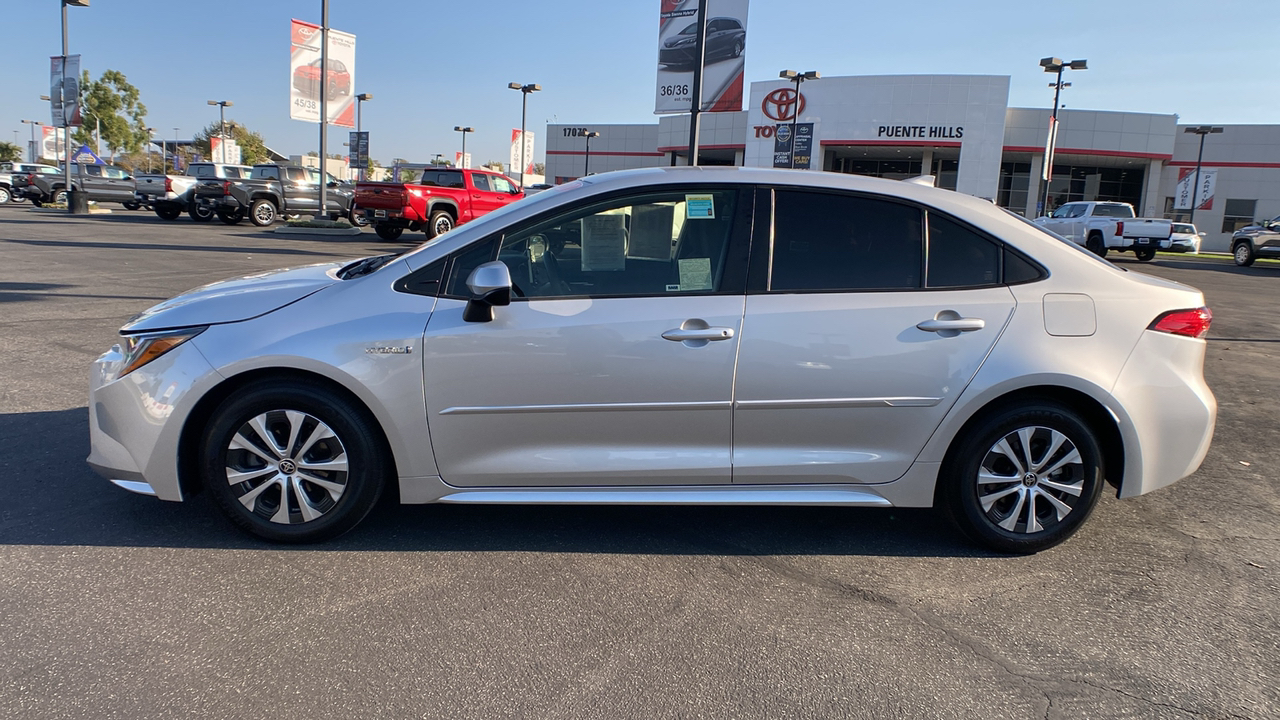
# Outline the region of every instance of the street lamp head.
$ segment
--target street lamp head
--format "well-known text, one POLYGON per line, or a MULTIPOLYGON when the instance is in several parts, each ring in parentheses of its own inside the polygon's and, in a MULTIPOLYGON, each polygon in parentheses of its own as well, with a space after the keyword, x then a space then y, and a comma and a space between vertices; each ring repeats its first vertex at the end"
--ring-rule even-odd
POLYGON ((79 7, 90 7, 90 0, 63 0, 63 4, 68 6, 79 7))
POLYGON ((1068 65, 1071 69, 1076 70, 1087 70, 1087 60, 1082 59, 1071 61, 1068 65))
POLYGON ((453 130, 465 133, 470 132, 474 132, 474 128, 471 127, 455 126, 453 130))
POLYGON ((513 82, 508 84, 508 88, 515 90, 522 90, 522 84, 513 82))
POLYGON ((600 136, 600 133, 597 131, 593 131, 586 133, 585 137, 590 138, 595 138, 600 136))
POLYGON ((360 101, 370 101, 374 97, 372 93, 361 93, 356 96, 356 99, 360 101))
POLYGON ((821 77, 820 73, 816 71, 806 71, 803 75, 804 79, 809 80, 813 80, 820 79, 821 77))
POLYGON ((1188 127, 1184 128, 1184 133, 1202 135, 1222 133, 1224 129, 1221 127, 1207 126, 1197 126, 1195 127, 1188 127))
POLYGON ((1044 68, 1046 72, 1057 72, 1058 68, 1062 66, 1063 62, 1060 58, 1052 57, 1045 58, 1042 58, 1039 62, 1040 66, 1044 68))
POLYGON ((39 96, 39 100, 47 101, 51 100, 50 96, 46 95, 43 95, 39 96))
POLYGON ((522 91, 526 93, 530 93, 542 90, 540 84, 528 84, 522 87, 522 91))
POLYGON ((234 103, 231 101, 218 101, 210 100, 206 103, 211 106, 219 106, 228 107, 233 106, 234 103))
POLYGON ((799 73, 795 71, 791 70, 784 70, 779 72, 779 77, 783 79, 792 80, 796 78, 799 73))

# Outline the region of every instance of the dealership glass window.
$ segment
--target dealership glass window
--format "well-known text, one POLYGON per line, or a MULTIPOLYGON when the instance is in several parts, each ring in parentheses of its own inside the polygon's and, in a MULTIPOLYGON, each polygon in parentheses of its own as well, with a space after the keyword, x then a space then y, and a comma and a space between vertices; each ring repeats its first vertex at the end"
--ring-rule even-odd
POLYGON ((905 179, 923 174, 923 165, 921 160, 883 160, 849 157, 835 157, 831 169, 836 172, 892 179, 905 179))
POLYGON ((1235 199, 1226 199, 1224 206, 1224 217, 1221 232, 1228 233, 1233 233, 1237 230, 1253 223, 1256 210, 1256 200, 1235 199))
POLYGON ((957 185, 959 160, 937 158, 933 161, 930 173, 935 176, 935 186, 944 189, 955 190, 957 185))
POLYGON ((483 192, 490 192, 491 190, 489 185, 488 176, 481 173, 473 173, 471 177, 476 189, 483 192))
POLYGON ((664 296, 718 292, 723 276, 738 194, 734 189, 699 192, 669 192, 633 197, 575 210, 503 239, 498 258, 510 268, 517 297, 535 298, 635 296, 664 296))
POLYGON ((974 231, 940 215, 931 212, 928 217, 927 264, 926 286, 931 288, 938 287, 966 287, 997 285, 1000 280, 1001 251, 998 245, 974 231))
POLYGON ((1031 163, 1003 162, 1001 167, 997 198, 997 205, 1011 210, 1019 214, 1024 213, 1028 199, 1029 190, 1031 186, 1031 163))
POLYGON ((1053 208, 1068 202, 1081 201, 1108 201, 1127 202, 1136 208, 1142 205, 1142 187, 1145 174, 1143 169, 1128 168, 1060 165, 1056 163, 1053 168, 1053 178, 1049 183, 1048 207, 1053 208))
POLYGON ((779 190, 775 197, 774 238, 769 289, 776 292, 894 289, 912 289, 920 287, 923 262, 922 212, 911 206, 863 197, 821 193, 779 190))

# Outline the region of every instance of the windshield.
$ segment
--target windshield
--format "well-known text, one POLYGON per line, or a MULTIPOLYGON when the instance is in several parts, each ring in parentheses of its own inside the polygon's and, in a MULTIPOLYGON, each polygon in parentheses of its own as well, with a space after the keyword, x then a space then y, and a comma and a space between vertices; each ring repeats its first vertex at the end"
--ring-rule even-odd
POLYGON ((1193 225, 1185 224, 1174 224, 1172 232, 1177 233, 1194 234, 1197 232, 1193 225))
POLYGON ((682 35, 696 35, 698 26, 696 22, 690 24, 682 30, 679 34, 682 35))

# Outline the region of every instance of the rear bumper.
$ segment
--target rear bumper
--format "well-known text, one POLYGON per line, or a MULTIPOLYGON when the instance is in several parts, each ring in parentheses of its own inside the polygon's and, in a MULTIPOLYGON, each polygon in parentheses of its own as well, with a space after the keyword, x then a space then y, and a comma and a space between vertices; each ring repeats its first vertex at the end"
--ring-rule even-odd
POLYGON ((1119 496, 1123 498, 1145 494, 1195 473, 1206 456, 1216 423, 1217 401, 1204 380, 1203 368, 1206 349, 1205 341, 1146 330, 1131 354, 1115 385, 1112 393, 1129 416, 1120 420, 1121 431, 1125 438, 1126 472, 1119 496))

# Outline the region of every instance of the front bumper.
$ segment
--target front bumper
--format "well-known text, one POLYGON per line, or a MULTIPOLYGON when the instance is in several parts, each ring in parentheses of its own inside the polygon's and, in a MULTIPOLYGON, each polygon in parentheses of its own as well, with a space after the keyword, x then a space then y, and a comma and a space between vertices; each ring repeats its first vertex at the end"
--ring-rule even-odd
POLYGON ((91 450, 86 462, 98 473, 121 487, 165 500, 178 501, 183 499, 179 481, 179 443, 182 427, 197 399, 221 379, 192 342, 188 341, 148 364, 121 378, 115 377, 125 360, 120 346, 115 346, 94 361, 90 369, 89 413, 91 450))

